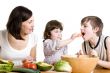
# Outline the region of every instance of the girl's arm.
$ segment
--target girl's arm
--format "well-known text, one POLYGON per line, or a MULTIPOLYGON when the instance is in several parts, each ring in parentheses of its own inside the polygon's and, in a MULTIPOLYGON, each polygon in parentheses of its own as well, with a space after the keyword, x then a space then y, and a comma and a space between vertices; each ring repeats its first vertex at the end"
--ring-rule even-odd
POLYGON ((72 34, 72 35, 69 39, 63 40, 61 40, 58 46, 60 48, 65 46, 72 42, 75 38, 80 37, 82 35, 79 33, 76 33, 72 34))
POLYGON ((110 37, 108 37, 106 41, 107 51, 108 61, 99 60, 98 64, 103 67, 106 68, 110 69, 110 37))

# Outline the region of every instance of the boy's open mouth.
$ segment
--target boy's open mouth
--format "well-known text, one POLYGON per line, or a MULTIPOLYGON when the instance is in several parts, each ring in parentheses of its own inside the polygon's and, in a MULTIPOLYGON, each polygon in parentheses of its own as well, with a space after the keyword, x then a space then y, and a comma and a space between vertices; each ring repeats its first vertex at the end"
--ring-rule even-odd
POLYGON ((81 33, 83 37, 85 34, 84 32, 81 33))

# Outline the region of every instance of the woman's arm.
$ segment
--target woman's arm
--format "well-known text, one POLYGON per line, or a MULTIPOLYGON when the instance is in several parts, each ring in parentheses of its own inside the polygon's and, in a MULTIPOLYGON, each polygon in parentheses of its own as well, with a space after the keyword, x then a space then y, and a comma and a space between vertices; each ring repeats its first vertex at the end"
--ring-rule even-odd
POLYGON ((99 60, 98 64, 103 67, 106 68, 110 69, 110 37, 108 37, 106 41, 107 51, 107 53, 108 61, 105 61, 99 60))
POLYGON ((35 46, 31 49, 30 55, 35 61, 36 59, 36 49, 37 45, 35 46))
POLYGON ((22 60, 22 63, 27 62, 31 62, 36 61, 36 47, 37 45, 33 47, 30 52, 30 56, 28 56, 22 60))

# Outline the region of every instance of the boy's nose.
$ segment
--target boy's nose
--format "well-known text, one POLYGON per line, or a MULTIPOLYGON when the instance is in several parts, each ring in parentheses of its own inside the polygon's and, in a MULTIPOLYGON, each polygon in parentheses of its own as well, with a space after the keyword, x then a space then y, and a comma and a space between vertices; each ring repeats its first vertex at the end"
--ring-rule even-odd
POLYGON ((82 26, 81 26, 80 30, 81 28, 81 30, 85 28, 82 26))

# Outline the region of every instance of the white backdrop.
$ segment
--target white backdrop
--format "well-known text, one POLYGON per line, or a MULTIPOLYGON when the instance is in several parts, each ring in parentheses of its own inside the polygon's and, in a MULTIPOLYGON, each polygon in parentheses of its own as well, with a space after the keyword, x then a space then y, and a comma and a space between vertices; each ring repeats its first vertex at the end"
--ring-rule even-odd
MULTIPOLYGON (((63 39, 69 38, 70 37, 72 33, 81 31, 80 30, 80 22, 83 17, 90 15, 95 15, 101 18, 104 24, 104 27, 103 34, 108 35, 110 35, 110 31, 109 27, 110 21, 110 7, 109 0, 2 0, 0 3, 0 30, 2 30, 6 28, 6 24, 10 13, 14 7, 21 5, 25 6, 33 11, 34 16, 35 20, 35 31, 38 36, 37 56, 37 60, 40 61, 42 61, 44 59, 42 43, 43 33, 45 26, 47 22, 54 19, 58 20, 63 23, 64 27, 63 35, 63 39)), ((82 39, 83 38, 76 38, 72 43, 67 46, 69 46, 68 53, 71 55, 75 54, 81 47, 82 39)))

